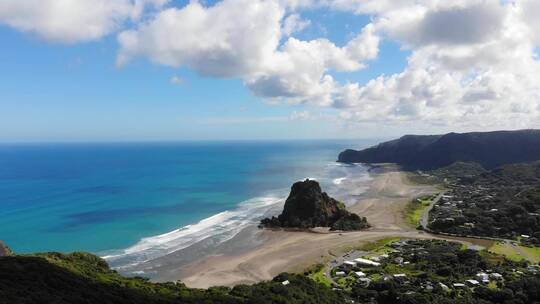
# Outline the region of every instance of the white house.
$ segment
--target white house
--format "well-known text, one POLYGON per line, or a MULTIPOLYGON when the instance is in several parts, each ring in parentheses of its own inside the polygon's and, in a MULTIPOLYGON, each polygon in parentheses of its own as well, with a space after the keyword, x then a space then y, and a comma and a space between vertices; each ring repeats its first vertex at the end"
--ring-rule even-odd
POLYGON ((470 280, 466 280, 467 283, 472 286, 476 286, 480 284, 479 281, 472 279, 468 279, 470 280))
POLYGON ((466 285, 462 283, 455 283, 454 282, 453 287, 458 288, 464 288, 466 285))
POLYGON ((373 261, 366 259, 360 258, 356 258, 358 259, 353 260, 357 263, 361 265, 372 266, 379 266, 382 265, 378 262, 373 261))
POLYGON ((490 274, 491 278, 492 278, 496 280, 500 280, 504 277, 501 274, 497 273, 492 273, 490 274))
POLYGON ((357 266, 357 263, 352 261, 344 261, 342 265, 342 268, 346 270, 349 270, 357 266))
POLYGON ((291 283, 287 280, 286 280, 282 282, 282 285, 286 286, 290 284, 291 283))
POLYGON ((339 271, 334 274, 337 276, 345 276, 345 272, 341 271, 339 271))
POLYGON ((480 281, 484 282, 487 281, 489 282, 489 276, 488 274, 483 272, 480 272, 476 274, 476 278, 480 281))
POLYGON ((365 277, 366 277, 366 274, 364 272, 358 271, 359 272, 355 272, 355 275, 360 278, 365 277))

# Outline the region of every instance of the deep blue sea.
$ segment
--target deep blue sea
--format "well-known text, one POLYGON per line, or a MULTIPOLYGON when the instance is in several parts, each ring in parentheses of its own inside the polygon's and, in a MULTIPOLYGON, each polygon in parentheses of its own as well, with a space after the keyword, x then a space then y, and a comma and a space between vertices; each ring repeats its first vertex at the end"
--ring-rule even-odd
POLYGON ((229 238, 247 223, 252 223, 268 212, 269 208, 281 204, 293 182, 309 177, 318 179, 328 190, 340 184, 347 174, 335 161, 339 152, 345 148, 359 148, 374 143, 365 141, 326 141, 205 142, 86 144, 0 144, 0 238, 17 252, 56 251, 66 252, 82 250, 104 255, 113 252, 131 253, 145 249, 150 256, 155 251, 181 248, 211 235, 222 235, 223 239, 229 238))

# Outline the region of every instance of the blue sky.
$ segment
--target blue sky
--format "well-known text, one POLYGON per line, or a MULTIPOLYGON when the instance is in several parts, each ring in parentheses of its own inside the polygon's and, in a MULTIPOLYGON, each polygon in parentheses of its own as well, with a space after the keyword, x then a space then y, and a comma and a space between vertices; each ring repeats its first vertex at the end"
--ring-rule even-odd
MULTIPOLYGON (((310 24, 297 29, 289 38, 281 32, 278 45, 271 47, 272 56, 287 56, 285 63, 297 65, 293 72, 281 68, 282 61, 270 61, 270 65, 226 70, 223 76, 200 63, 211 59, 225 66, 237 64, 239 59, 219 48, 225 43, 242 48, 255 47, 253 53, 268 51, 257 46, 265 43, 264 37, 257 41, 258 32, 248 30, 241 24, 251 24, 273 13, 264 10, 253 13, 253 20, 230 21, 227 17, 242 0, 207 1, 198 8, 216 20, 228 32, 206 33, 204 27, 197 32, 187 32, 181 19, 177 27, 162 29, 157 21, 167 9, 186 19, 186 6, 198 6, 184 1, 146 0, 157 4, 138 19, 125 17, 114 26, 101 21, 99 11, 90 19, 74 25, 77 18, 70 19, 64 28, 45 28, 48 24, 39 11, 28 12, 19 18, 28 22, 13 21, 9 11, 0 13, 0 141, 95 141, 317 138, 364 138, 399 135, 403 133, 430 133, 456 129, 461 130, 491 129, 490 120, 509 121, 508 117, 497 117, 501 113, 508 113, 506 106, 529 113, 526 119, 507 128, 528 127, 538 116, 530 110, 538 108, 538 86, 515 90, 531 92, 532 104, 509 104, 497 99, 497 106, 483 105, 486 96, 493 99, 513 92, 496 92, 486 80, 508 74, 498 59, 478 66, 448 67, 461 59, 452 48, 463 48, 470 42, 472 51, 485 42, 507 50, 503 32, 510 25, 501 23, 501 32, 458 40, 455 33, 444 30, 434 36, 417 36, 424 30, 416 28, 409 33, 402 31, 398 13, 412 15, 401 6, 395 12, 392 4, 373 12, 365 7, 308 5, 297 7, 283 5, 275 10, 276 17, 259 28, 261 32, 272 26, 283 27, 288 16, 295 15, 310 24), (184 39, 203 37, 216 34, 217 48, 197 50, 200 44, 182 45, 184 39), (321 40, 329 41, 333 59, 315 59, 306 65, 303 57, 327 53, 326 46, 309 44, 321 40), (360 46, 370 44, 377 52, 352 54, 347 47, 356 40, 360 46), (290 39, 298 40, 306 55, 297 57, 286 49, 290 39), (180 43, 164 51, 158 48, 162 35, 168 35, 180 43), (139 45, 118 42, 124 31, 131 31, 139 45), (124 52, 130 56, 127 64, 117 66, 117 57, 124 52), (453 98, 484 97, 473 105, 453 98), (499 111, 480 118, 479 106, 499 111), (99 33, 85 32, 85 25, 92 30, 98 21, 103 28, 99 33), (481 75, 484 81, 466 83, 474 69, 475 76, 481 75), (304 89, 297 86, 307 75, 314 77, 304 89), (334 81, 330 88, 323 81, 328 75, 334 81), (351 96, 343 93, 349 84, 353 86, 351 96), (221 36, 241 32, 234 40, 221 36), (324 65, 321 71, 310 70, 310 66, 324 65), (177 84, 170 82, 174 76, 182 80, 177 84), (466 115, 471 115, 470 121, 463 123, 466 115), (145 31, 144 24, 154 25, 145 31), (81 31, 72 30, 80 25, 81 31), (320 89, 313 93, 311 87, 320 89)), ((502 4, 494 4, 498 7, 470 7, 474 15, 482 13, 483 18, 496 18, 508 14, 502 4)), ((537 42, 532 42, 531 61, 510 67, 516 69, 537 64, 537 42)), ((435 15, 448 10, 459 13, 462 8, 432 7, 435 15)), ((511 70, 515 74, 537 77, 526 70, 511 70)), ((450 16, 464 18, 472 14, 465 12, 462 17, 455 13, 450 16)), ((480 26, 470 22, 457 20, 456 24, 462 23, 480 26)), ((419 27, 425 22, 421 20, 412 25, 419 27)), ((113 0, 127 4, 132 0, 113 0)), ((194 20, 194 24, 204 25, 203 21, 194 20)), ((273 32, 266 32, 269 40, 273 32)), ((40 3, 46 5, 53 0, 40 3)))
MULTIPOLYGON (((6 26, 0 26, 0 40, 3 46, 0 50, 0 60, 2 68, 0 75, 0 141, 46 141, 133 140, 301 138, 326 138, 355 137, 354 134, 342 134, 342 128, 330 122, 318 121, 298 121, 287 119, 293 111, 303 111, 310 106, 269 105, 261 98, 254 96, 243 84, 242 79, 222 79, 202 76, 185 67, 173 68, 154 64, 143 58, 121 68, 115 66, 118 44, 114 35, 99 40, 73 45, 50 42, 35 36, 19 32, 6 26), (180 76, 184 80, 180 85, 171 84, 169 80, 174 75, 180 76)), ((297 36, 302 39, 313 39, 323 36, 338 44, 344 44, 370 20, 366 17, 343 12, 326 12, 315 9, 306 12, 306 17, 317 21, 297 36)), ((385 59, 379 58, 369 63, 370 68, 352 73, 336 73, 336 79, 345 81, 349 80, 364 83, 380 74, 398 72, 405 67, 407 52, 400 50, 398 45, 388 42, 380 47, 385 59)))

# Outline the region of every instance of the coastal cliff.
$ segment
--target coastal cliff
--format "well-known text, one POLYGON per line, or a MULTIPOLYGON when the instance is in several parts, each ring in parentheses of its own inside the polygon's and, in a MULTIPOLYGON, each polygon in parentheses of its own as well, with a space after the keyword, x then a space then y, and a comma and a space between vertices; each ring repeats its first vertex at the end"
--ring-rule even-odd
POLYGON ((307 179, 307 180, 295 183, 291 188, 291 192, 285 203, 283 211, 278 217, 266 218, 261 221, 261 225, 265 227, 313 228, 314 227, 329 227, 333 230, 359 230, 369 227, 366 219, 347 211, 344 204, 327 195, 321 188, 317 181, 307 179))
POLYGON ((534 161, 540 159, 540 130, 519 130, 517 131, 477 132, 469 133, 450 133, 443 135, 407 135, 395 140, 382 143, 360 151, 352 150, 343 151, 338 158, 338 162, 355 163, 395 163, 409 170, 421 169, 426 170, 438 169, 452 164, 458 161, 478 163, 488 170, 506 164, 534 161))

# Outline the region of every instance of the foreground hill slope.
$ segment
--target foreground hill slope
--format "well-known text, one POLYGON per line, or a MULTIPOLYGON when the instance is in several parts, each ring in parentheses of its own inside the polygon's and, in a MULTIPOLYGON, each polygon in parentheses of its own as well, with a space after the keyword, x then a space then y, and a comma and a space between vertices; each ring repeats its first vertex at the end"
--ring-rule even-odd
POLYGON ((249 286, 239 285, 233 288, 217 287, 206 289, 197 289, 187 288, 183 283, 153 283, 143 278, 125 278, 109 268, 107 263, 93 254, 79 252, 70 254, 52 253, 43 253, 30 256, 13 255, 0 258, 0 304, 51 303, 62 304, 71 303, 159 304, 218 303, 222 304, 263 303, 329 303, 345 303, 342 293, 332 291, 330 288, 309 279, 301 275, 281 274, 272 281, 263 282, 249 286), (283 282, 288 280, 289 284, 284 286, 283 282))
POLYGON ((396 163, 407 169, 421 169, 425 170, 441 168, 452 164, 458 161, 478 163, 488 170, 505 164, 534 161, 540 159, 540 130, 520 130, 514 131, 477 132, 467 133, 450 133, 443 135, 407 135, 395 140, 390 141, 359 151, 347 150, 339 154, 338 162, 381 163, 396 163))

